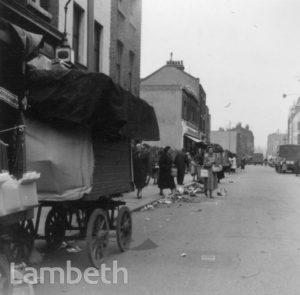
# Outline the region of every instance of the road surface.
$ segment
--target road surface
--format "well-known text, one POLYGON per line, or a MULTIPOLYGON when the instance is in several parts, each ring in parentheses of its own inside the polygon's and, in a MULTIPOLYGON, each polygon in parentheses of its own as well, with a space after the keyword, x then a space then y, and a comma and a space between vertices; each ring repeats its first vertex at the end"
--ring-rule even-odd
MULTIPOLYGON (((219 196, 213 199, 208 199, 203 196, 194 198, 192 202, 178 203, 170 205, 162 205, 154 210, 133 213, 134 231, 131 249, 124 253, 119 253, 114 242, 111 243, 109 256, 106 261, 106 267, 112 267, 114 262, 120 267, 126 268, 129 283, 124 284, 124 272, 119 271, 116 284, 106 284, 114 279, 112 271, 106 273, 106 283, 99 279, 97 286, 82 281, 75 285, 60 284, 52 285, 46 284, 36 287, 36 294, 91 294, 139 295, 158 294, 253 295, 280 295, 285 294, 300 295, 300 178, 290 174, 277 174, 272 168, 259 166, 247 166, 245 172, 240 172, 223 180, 222 186, 227 192, 227 196, 219 196)), ((71 260, 73 265, 84 271, 89 265, 83 243, 81 243, 82 253, 70 253, 60 250, 46 257, 44 265, 57 266, 64 266, 67 260, 71 260)))

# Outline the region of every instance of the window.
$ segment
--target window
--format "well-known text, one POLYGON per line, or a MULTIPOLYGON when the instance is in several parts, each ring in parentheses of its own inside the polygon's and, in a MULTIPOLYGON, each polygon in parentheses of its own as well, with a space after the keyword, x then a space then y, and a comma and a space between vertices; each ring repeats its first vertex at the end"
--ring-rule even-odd
POLYGON ((129 54, 129 90, 132 91, 133 91, 134 85, 133 76, 134 70, 135 56, 134 52, 130 51, 129 54))
POLYGON ((81 33, 81 29, 83 18, 83 11, 78 5, 74 4, 73 23, 73 42, 72 46, 74 51, 74 56, 75 62, 79 62, 80 58, 81 59, 80 41, 82 38, 81 33))
POLYGON ((43 9, 48 10, 48 4, 49 6, 48 0, 40 0, 40 5, 43 9))
POLYGON ((116 82, 122 86, 122 67, 123 49, 123 44, 122 42, 118 40, 117 43, 117 53, 116 70, 116 82))
POLYGON ((103 28, 99 23, 95 22, 94 35, 94 55, 95 59, 94 68, 95 72, 100 72, 101 66, 101 48, 102 34, 102 30, 103 28))
POLYGON ((45 17, 49 20, 53 19, 52 18, 52 15, 48 12, 49 6, 49 0, 27 0, 27 5, 34 9, 38 12, 44 17, 45 17))
POLYGON ((186 120, 187 120, 187 104, 185 99, 183 102, 183 119, 186 120))
POLYGON ((300 134, 298 134, 297 143, 299 146, 300 144, 300 134))
POLYGON ((298 131, 300 131, 300 121, 297 122, 298 131))

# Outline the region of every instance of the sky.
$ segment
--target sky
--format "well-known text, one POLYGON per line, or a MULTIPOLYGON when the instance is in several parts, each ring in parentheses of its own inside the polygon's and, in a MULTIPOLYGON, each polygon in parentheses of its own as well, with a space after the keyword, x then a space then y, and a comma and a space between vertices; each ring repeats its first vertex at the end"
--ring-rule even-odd
POLYGON ((226 128, 235 126, 240 121, 244 127, 247 123, 253 132, 255 140, 255 147, 266 149, 268 134, 279 131, 286 132, 289 109, 300 95, 300 0, 143 0, 142 21, 142 44, 141 77, 145 77, 165 64, 173 51, 173 60, 183 60, 186 71, 199 79, 207 94, 207 103, 210 109, 212 120, 211 130, 216 130, 220 127, 226 128), (291 94, 284 99, 282 94, 291 94))

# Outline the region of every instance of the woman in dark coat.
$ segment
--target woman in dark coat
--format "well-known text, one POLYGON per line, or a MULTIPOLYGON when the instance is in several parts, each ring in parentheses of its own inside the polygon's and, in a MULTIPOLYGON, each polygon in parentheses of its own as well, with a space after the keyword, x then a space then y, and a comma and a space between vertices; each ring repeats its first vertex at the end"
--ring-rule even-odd
POLYGON ((138 199, 142 198, 142 190, 148 183, 150 178, 151 166, 150 155, 148 151, 146 151, 146 150, 142 144, 137 144, 136 149, 133 155, 134 180, 134 183, 137 189, 137 197, 138 199))
POLYGON ((163 150, 160 156, 159 161, 159 169, 158 186, 160 190, 160 195, 163 196, 163 189, 168 188, 173 192, 175 189, 175 185, 174 178, 171 174, 172 164, 171 150, 172 149, 168 146, 163 149, 163 150))

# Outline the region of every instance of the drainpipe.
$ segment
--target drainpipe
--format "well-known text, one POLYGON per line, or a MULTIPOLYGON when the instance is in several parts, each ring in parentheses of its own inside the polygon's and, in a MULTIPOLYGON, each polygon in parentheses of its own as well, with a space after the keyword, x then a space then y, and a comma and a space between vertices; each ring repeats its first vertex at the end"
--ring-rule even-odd
POLYGON ((94 61, 95 63, 94 56, 94 0, 88 0, 87 21, 87 30, 88 34, 87 39, 87 67, 90 72, 94 71, 94 61))

